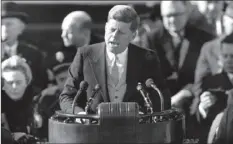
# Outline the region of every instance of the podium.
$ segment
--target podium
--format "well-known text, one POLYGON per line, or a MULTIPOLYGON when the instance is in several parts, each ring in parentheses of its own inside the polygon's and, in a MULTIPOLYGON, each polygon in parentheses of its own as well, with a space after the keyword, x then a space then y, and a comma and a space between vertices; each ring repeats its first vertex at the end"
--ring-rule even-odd
POLYGON ((139 114, 139 109, 137 103, 100 103, 98 110, 98 114, 92 115, 77 115, 64 113, 60 111, 57 111, 56 114, 49 119, 49 143, 81 143, 79 144, 88 143, 119 143, 117 144, 124 143, 173 143, 182 144, 185 136, 185 116, 181 111, 177 109, 173 109, 167 110, 160 112, 155 112, 149 115, 143 114, 139 114), (92 123, 86 124, 78 123, 75 121, 77 118, 88 119, 92 121, 92 123))

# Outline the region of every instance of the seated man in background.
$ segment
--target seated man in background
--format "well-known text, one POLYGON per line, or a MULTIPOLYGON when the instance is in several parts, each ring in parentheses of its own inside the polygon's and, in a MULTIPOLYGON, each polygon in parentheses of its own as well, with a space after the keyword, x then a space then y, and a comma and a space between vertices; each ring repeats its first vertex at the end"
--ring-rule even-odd
POLYGON ((205 31, 217 37, 223 34, 223 26, 222 17, 224 9, 224 1, 215 1, 209 0, 211 1, 192 1, 191 3, 193 7, 192 12, 191 10, 190 16, 189 23, 196 27, 205 31))
POLYGON ((217 73, 222 69, 222 63, 220 57, 221 57, 220 54, 221 42, 226 36, 231 34, 233 31, 233 4, 229 4, 227 7, 225 12, 223 16, 224 34, 224 35, 215 39, 204 44, 201 50, 200 55, 198 59, 197 64, 195 71, 195 80, 193 88, 193 92, 195 96, 195 97, 191 106, 191 110, 190 113, 191 115, 195 114, 197 109, 196 110, 198 103, 199 105, 199 97, 203 91, 201 86, 203 82, 203 78, 217 73))
POLYGON ((14 55, 17 55, 22 57, 25 58, 30 67, 31 68, 33 77, 32 84, 36 86, 40 89, 45 89, 43 88, 47 87, 48 79, 44 63, 44 58, 43 54, 39 50, 39 49, 32 45, 24 42, 21 40, 19 40, 20 35, 23 33, 26 27, 28 16, 26 13, 20 11, 19 7, 16 3, 12 2, 3 2, 2 5, 2 10, 1 8, 2 13, 1 17, 2 19, 1 26, 2 36, 1 34, 2 46, 1 44, 2 54, 1 59, 2 61, 14 55))
POLYGON ((48 67, 51 68, 55 66, 56 65, 63 63, 72 62, 73 59, 76 53, 78 48, 87 45, 97 43, 102 41, 103 40, 99 37, 93 34, 92 29, 93 24, 91 16, 87 13, 83 11, 74 11, 70 13, 69 13, 64 19, 61 26, 62 32, 61 37, 63 41, 64 46, 56 52, 51 55, 48 56, 48 58, 50 62, 48 67), (52 62, 51 60, 52 57, 52 62))
MULTIPOLYGON (((196 130, 197 129, 200 129, 193 135, 199 135, 200 139, 200 141, 206 142, 206 139, 211 125, 217 114, 221 112, 226 108, 228 103, 232 103, 231 97, 232 93, 233 85, 233 33, 230 35, 225 37, 221 42, 220 55, 221 55, 220 59, 223 66, 223 68, 221 72, 211 76, 207 76, 203 78, 203 82, 201 86, 203 91, 201 93, 199 100, 199 104, 196 111, 197 121, 199 122, 198 126, 192 124, 192 126, 187 128, 193 129, 190 127, 194 126, 196 130)), ((191 133, 195 131, 190 131, 191 133)))
POLYGON ((187 24, 189 17, 189 10, 190 6, 189 2, 183 1, 161 1, 161 12, 163 20, 163 24, 161 28, 158 28, 148 34, 148 48, 152 49, 157 51, 161 63, 162 71, 166 79, 168 85, 173 95, 172 100, 172 105, 177 107, 181 107, 185 109, 183 106, 183 99, 188 98, 193 98, 191 90, 194 79, 194 72, 196 67, 196 63, 199 55, 200 50, 203 44, 213 38, 213 36, 205 32, 187 24))
POLYGON ((41 115, 43 121, 37 123, 41 123, 42 122, 42 124, 34 129, 34 135, 44 139, 48 139, 48 119, 56 112, 54 111, 60 110, 59 101, 59 96, 61 93, 64 87, 68 74, 68 69, 70 65, 70 63, 64 63, 54 66, 54 68, 52 70, 53 74, 55 78, 55 85, 52 86, 45 89, 38 95, 34 97, 34 113, 41 115))

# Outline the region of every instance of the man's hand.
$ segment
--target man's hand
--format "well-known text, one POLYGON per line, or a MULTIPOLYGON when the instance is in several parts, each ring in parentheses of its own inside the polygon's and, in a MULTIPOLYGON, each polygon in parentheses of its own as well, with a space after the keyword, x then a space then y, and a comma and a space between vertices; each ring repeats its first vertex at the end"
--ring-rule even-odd
POLYGON ((171 105, 174 107, 178 108, 182 108, 185 101, 192 96, 192 93, 188 90, 182 89, 184 90, 179 91, 178 93, 171 97, 171 105))
POLYGON ((217 99, 216 100, 216 96, 215 96, 211 93, 207 91, 206 91, 202 93, 200 97, 200 104, 202 107, 202 108, 206 110, 207 109, 208 109, 215 104, 217 99))
POLYGON ((209 108, 215 104, 217 99, 216 96, 215 96, 211 93, 208 91, 206 91, 202 93, 200 97, 200 99, 199 110, 204 118, 206 117, 208 112, 209 108))

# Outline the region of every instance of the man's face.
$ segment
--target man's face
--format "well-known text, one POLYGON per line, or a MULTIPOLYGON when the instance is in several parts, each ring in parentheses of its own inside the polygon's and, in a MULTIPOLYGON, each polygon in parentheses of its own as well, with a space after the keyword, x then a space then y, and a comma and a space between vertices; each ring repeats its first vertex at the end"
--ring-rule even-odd
POLYGON ((62 32, 61 36, 63 40, 64 45, 67 47, 71 46, 75 46, 80 47, 84 45, 85 41, 85 37, 83 31, 75 25, 76 24, 71 21, 73 20, 64 20, 62 24, 62 32))
POLYGON ((2 41, 12 41, 17 40, 19 35, 22 34, 23 31, 25 26, 23 22, 20 19, 12 17, 6 17, 8 18, 4 18, 3 17, 1 26, 2 34, 2 38, 1 36, 2 41))
POLYGON ((229 35, 230 34, 233 32, 233 18, 226 15, 224 15, 223 18, 223 22, 224 30, 225 34, 229 35))
POLYGON ((172 32, 178 32, 184 28, 187 22, 188 12, 186 9, 185 5, 181 2, 177 1, 172 2, 168 1, 163 1, 161 4, 161 15, 162 13, 164 27, 169 31, 172 32))
POLYGON ((222 46, 221 55, 223 66, 223 67, 226 72, 233 73, 233 44, 223 44, 222 46))
POLYGON ((60 73, 56 76, 56 82, 57 84, 60 89, 63 89, 67 78, 68 72, 69 71, 65 71, 60 73))
POLYGON ((111 19, 106 23, 105 28, 105 41, 108 49, 113 53, 117 54, 122 52, 127 48, 129 44, 134 38, 136 34, 136 32, 132 32, 130 28, 131 24, 132 23, 126 23, 112 19, 111 19))
POLYGON ((4 84, 3 89, 12 100, 18 100, 22 98, 25 91, 27 87, 27 84, 25 76, 21 71, 6 71, 2 73, 2 74, 4 80, 4 84))

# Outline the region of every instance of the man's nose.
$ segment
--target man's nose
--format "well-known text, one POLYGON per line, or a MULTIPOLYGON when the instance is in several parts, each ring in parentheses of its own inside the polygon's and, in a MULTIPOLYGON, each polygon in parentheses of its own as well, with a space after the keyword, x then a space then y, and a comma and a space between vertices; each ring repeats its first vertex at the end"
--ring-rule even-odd
POLYGON ((113 32, 112 36, 115 38, 117 38, 119 33, 117 29, 116 31, 113 32))
POLYGON ((172 15, 170 18, 169 16, 169 21, 170 23, 174 23, 175 19, 174 15, 173 17, 172 15))
POLYGON ((14 90, 17 86, 17 84, 15 83, 14 84, 13 82, 12 87, 14 90))

